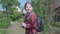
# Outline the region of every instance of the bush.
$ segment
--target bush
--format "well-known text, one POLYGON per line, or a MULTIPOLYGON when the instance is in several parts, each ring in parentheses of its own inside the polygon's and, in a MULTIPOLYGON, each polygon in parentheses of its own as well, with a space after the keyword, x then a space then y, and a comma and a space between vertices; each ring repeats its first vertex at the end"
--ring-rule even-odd
POLYGON ((10 19, 14 21, 18 19, 22 16, 20 12, 18 12, 17 8, 12 6, 10 7, 9 7, 7 11, 8 11, 9 17, 12 18, 10 19))
POLYGON ((7 15, 2 12, 0 12, 0 28, 6 28, 9 24, 10 26, 10 22, 9 17, 7 20, 7 15))
POLYGON ((21 18, 21 13, 16 11, 14 11, 14 12, 11 16, 10 14, 10 18, 14 21, 20 18, 21 18))

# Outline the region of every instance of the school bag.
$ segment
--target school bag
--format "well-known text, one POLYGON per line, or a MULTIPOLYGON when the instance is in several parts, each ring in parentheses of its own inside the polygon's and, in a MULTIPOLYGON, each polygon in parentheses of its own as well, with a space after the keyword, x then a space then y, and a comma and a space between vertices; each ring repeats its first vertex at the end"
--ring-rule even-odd
MULTIPOLYGON (((43 27, 42 18, 38 16, 36 16, 36 28, 37 32, 39 32, 43 31, 43 27)), ((29 16, 28 14, 25 19, 26 20, 28 20, 29 16)), ((31 21, 31 20, 30 19, 30 21, 31 21)))
POLYGON ((38 16, 36 16, 36 21, 37 25, 36 29, 38 33, 39 32, 43 31, 43 27, 42 18, 38 16))

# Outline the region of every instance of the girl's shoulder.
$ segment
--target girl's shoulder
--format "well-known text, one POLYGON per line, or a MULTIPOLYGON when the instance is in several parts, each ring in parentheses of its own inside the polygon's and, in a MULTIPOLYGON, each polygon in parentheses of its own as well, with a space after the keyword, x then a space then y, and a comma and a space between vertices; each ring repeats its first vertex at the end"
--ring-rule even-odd
POLYGON ((36 17, 36 16, 33 12, 32 14, 31 12, 30 17, 36 17))
POLYGON ((33 12, 29 15, 35 15, 33 12))

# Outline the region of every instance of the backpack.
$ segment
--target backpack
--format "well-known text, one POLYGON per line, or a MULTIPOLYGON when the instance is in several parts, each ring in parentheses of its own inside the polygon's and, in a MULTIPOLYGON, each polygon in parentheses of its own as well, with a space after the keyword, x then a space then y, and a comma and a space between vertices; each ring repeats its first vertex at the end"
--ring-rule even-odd
POLYGON ((37 16, 36 17, 36 21, 37 25, 36 29, 38 33, 39 32, 43 31, 43 27, 42 18, 37 16))
MULTIPOLYGON (((37 24, 36 28, 37 32, 39 32, 43 31, 43 27, 42 18, 38 16, 36 16, 36 24, 37 22, 36 26, 37 24)), ((28 14, 25 19, 26 20, 28 20, 29 16, 28 14)))

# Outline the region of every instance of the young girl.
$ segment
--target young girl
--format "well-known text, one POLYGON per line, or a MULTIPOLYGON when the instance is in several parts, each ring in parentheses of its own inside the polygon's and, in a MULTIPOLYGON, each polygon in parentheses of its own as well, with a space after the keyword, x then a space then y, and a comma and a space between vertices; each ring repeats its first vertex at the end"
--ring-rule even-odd
POLYGON ((28 2, 25 4, 25 10, 27 11, 27 15, 25 20, 23 24, 22 22, 22 26, 26 29, 25 34, 37 34, 36 27, 36 17, 33 11, 33 7, 32 3, 28 2))

